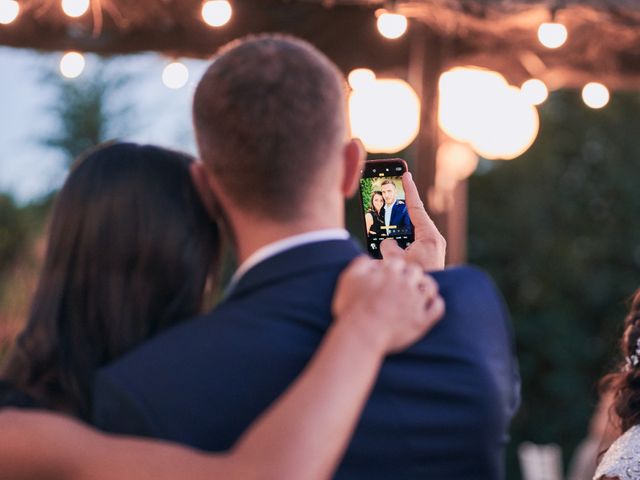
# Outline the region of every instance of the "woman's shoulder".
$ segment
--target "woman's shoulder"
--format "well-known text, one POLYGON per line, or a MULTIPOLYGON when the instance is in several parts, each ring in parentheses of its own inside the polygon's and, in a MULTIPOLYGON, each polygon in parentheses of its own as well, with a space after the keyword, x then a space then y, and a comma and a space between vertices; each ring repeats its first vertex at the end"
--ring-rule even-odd
POLYGON ((628 430, 614 442, 604 455, 598 467, 594 476, 594 480, 612 478, 616 478, 620 480, 640 480, 640 425, 636 425, 628 430))
POLYGON ((43 408, 36 399, 24 392, 16 388, 9 382, 4 380, 0 380, 0 408, 10 407, 23 408, 43 408))

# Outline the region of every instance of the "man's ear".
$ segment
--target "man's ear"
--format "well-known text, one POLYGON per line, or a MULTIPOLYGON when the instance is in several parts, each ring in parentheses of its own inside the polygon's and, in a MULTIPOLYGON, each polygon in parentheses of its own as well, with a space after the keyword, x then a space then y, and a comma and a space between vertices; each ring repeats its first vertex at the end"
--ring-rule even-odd
POLYGON ((346 198, 351 198, 356 192, 358 188, 358 183, 361 177, 364 161, 366 156, 366 152, 362 143, 359 139, 353 138, 344 147, 343 155, 344 159, 344 174, 342 188, 342 192, 346 198))
POLYGON ((190 172, 192 180, 200 198, 208 214, 214 221, 218 221, 220 218, 220 210, 219 205, 213 190, 209 172, 201 161, 194 161, 190 166, 190 172))

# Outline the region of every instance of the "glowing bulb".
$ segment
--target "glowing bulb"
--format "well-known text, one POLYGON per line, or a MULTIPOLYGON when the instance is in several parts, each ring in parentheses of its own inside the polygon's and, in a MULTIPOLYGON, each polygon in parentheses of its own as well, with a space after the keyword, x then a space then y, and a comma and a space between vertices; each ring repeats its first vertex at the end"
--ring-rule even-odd
POLYGON ((225 25, 230 19, 232 15, 232 8, 230 3, 226 0, 210 0, 203 4, 201 12, 203 20, 209 25, 215 27, 219 27, 225 25))
POLYGON ((79 17, 83 15, 88 9, 90 5, 90 0, 62 0, 61 5, 63 10, 65 14, 71 17, 79 17))
POLYGON ((60 71, 64 77, 69 78, 75 78, 81 75, 84 69, 86 64, 85 59, 83 55, 77 52, 68 52, 61 58, 59 68, 60 66, 60 71))
POLYGON ((512 159, 524 153, 534 142, 539 129, 539 119, 537 109, 527 102, 519 89, 508 84, 504 78, 496 72, 475 68, 462 68, 458 67, 444 73, 440 78, 439 86, 440 98, 438 117, 440 128, 450 137, 461 142, 466 142, 480 155, 488 159, 512 159))
POLYGON ((400 79, 382 79, 368 83, 353 90, 349 96, 349 115, 352 134, 362 140, 368 152, 385 153, 392 153, 400 151, 411 143, 417 135, 420 122, 420 100, 410 85, 400 79))
POLYGON ((385 12, 385 13, 380 14, 377 20, 377 26, 381 35, 389 39, 396 39, 402 36, 406 32, 408 25, 407 19, 404 15, 385 12))
POLYGON ((558 48, 564 44, 569 36, 566 28, 563 24, 557 23, 542 23, 538 29, 538 38, 541 44, 548 48, 553 49, 558 48))
POLYGON ((186 85, 189 77, 189 73, 187 68, 182 62, 173 62, 165 67, 162 76, 162 80, 165 86, 172 89, 179 89, 186 85))
POLYGON ((439 81, 439 101, 438 119, 440 128, 450 137, 461 142, 469 142, 486 115, 484 108, 488 112, 492 112, 494 100, 508 85, 506 79, 497 72, 478 68, 456 67, 442 74, 439 81))
POLYGON ((545 84, 541 81, 537 79, 531 79, 526 81, 522 84, 520 89, 523 97, 526 101, 532 105, 539 105, 543 103, 548 97, 548 90, 545 84))
POLYGON ((490 114, 480 123, 470 143, 473 149, 484 158, 494 160, 498 159, 509 160, 517 157, 524 153, 535 142, 539 129, 539 118, 537 109, 524 100, 518 88, 510 86, 495 97, 493 107, 490 114))
POLYGON ((609 91, 605 85, 595 82, 590 82, 583 87, 582 94, 583 100, 587 106, 594 109, 598 109, 603 107, 608 104, 610 97, 609 91))
POLYGON ((352 89, 364 87, 368 84, 375 82, 376 78, 375 74, 372 70, 364 68, 359 68, 351 71, 348 76, 348 82, 352 89))
POLYGON ((0 0, 0 24, 9 24, 13 22, 17 17, 19 13, 20 9, 18 2, 14 0, 0 0))
POLYGON ((443 177, 457 181, 463 180, 469 177, 475 170, 478 164, 478 157, 474 151, 469 146, 469 145, 450 140, 443 143, 439 146, 436 156, 437 173, 443 177))

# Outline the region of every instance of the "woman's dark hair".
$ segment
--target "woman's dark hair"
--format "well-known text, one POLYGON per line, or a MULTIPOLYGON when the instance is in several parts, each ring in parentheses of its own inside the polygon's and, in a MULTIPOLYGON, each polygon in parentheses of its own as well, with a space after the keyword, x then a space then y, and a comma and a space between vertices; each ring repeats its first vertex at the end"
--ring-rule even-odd
POLYGON ((617 371, 607 375, 600 381, 600 390, 614 393, 613 408, 619 420, 621 432, 624 432, 635 425, 640 424, 640 359, 638 354, 640 335, 640 289, 638 289, 631 298, 629 311, 624 322, 624 332, 620 344, 623 359, 617 371))
POLYGON ((372 192, 370 202, 372 212, 377 214, 379 213, 376 209, 374 205, 373 201, 376 195, 380 195, 384 199, 382 192, 383 191, 380 191, 376 190, 372 192))
POLYGON ((20 335, 4 369, 5 377, 16 387, 28 392, 45 404, 68 411, 86 419, 90 413, 92 382, 97 369, 108 363, 159 331, 199 312, 202 307, 205 285, 218 258, 220 243, 218 228, 206 211, 191 180, 189 167, 193 159, 187 155, 152 146, 144 146, 128 143, 116 143, 103 146, 89 153, 76 164, 57 197, 50 222, 47 249, 43 268, 26 327, 20 335))

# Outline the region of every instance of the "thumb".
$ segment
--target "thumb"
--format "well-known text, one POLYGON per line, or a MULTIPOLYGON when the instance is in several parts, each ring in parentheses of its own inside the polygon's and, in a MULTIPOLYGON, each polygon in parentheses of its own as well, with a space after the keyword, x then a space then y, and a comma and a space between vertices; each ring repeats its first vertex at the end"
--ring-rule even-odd
POLYGON ((380 243, 380 251, 384 259, 395 258, 402 257, 404 254, 402 249, 394 239, 386 239, 380 243))

